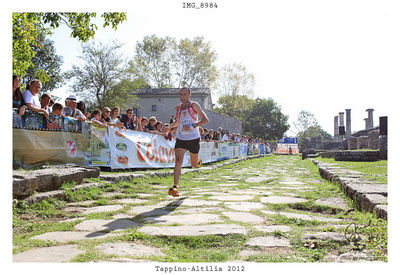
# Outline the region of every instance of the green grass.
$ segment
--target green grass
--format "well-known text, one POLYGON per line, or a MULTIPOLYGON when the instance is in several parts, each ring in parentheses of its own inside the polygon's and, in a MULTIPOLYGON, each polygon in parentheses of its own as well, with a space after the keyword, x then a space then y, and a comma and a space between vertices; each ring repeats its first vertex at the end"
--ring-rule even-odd
POLYGON ((351 170, 357 171, 365 174, 367 179, 371 179, 376 181, 376 183, 383 184, 387 184, 387 160, 381 160, 373 162, 364 162, 342 161, 336 161, 332 158, 324 158, 318 157, 317 160, 323 163, 334 163, 341 167, 351 170))

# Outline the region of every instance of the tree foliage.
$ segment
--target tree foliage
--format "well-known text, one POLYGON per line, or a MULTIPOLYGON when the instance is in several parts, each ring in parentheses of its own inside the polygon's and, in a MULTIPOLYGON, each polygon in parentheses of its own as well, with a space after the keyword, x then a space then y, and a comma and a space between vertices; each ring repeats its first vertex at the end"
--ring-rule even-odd
POLYGON ((255 78, 253 74, 248 72, 245 66, 239 63, 230 63, 232 64, 227 64, 220 69, 217 83, 216 92, 219 96, 230 96, 234 98, 240 95, 250 97, 252 97, 254 92, 253 91, 255 83, 255 78))
POLYGON ((29 67, 25 75, 22 79, 22 83, 29 83, 31 80, 43 78, 42 72, 45 72, 48 77, 48 81, 44 83, 41 89, 41 92, 49 92, 57 88, 61 87, 64 83, 64 78, 61 72, 61 67, 63 63, 63 58, 57 54, 54 46, 54 42, 41 36, 40 40, 41 42, 41 47, 33 46, 35 54, 32 60, 33 66, 29 67))
POLYGON ((127 66, 122 55, 118 53, 121 45, 115 43, 108 45, 99 44, 98 46, 92 43, 82 46, 82 56, 79 57, 81 64, 77 65, 73 65, 72 70, 66 73, 68 79, 75 79, 72 88, 73 92, 85 99, 88 104, 100 108, 107 106, 117 106, 124 108, 131 102, 135 101, 135 96, 131 94, 132 90, 143 87, 147 87, 144 81, 139 79, 135 80, 130 80, 130 75, 127 70, 127 66))
POLYGON ((154 35, 144 37, 143 41, 137 43, 135 55, 131 65, 131 70, 138 76, 144 79, 152 87, 163 88, 180 87, 184 86, 195 87, 209 87, 215 82, 217 74, 216 68, 213 64, 216 59, 216 53, 211 48, 210 43, 206 43, 202 37, 196 37, 192 40, 187 38, 181 40, 178 44, 176 39, 169 37, 161 38, 154 35))
POLYGON ((301 110, 298 115, 297 120, 294 124, 297 132, 297 135, 299 144, 303 144, 305 143, 307 139, 311 139, 313 137, 321 138, 323 141, 328 140, 332 140, 332 136, 328 133, 322 129, 314 115, 310 112, 305 110, 301 110))
POLYGON ((270 98, 266 99, 262 98, 256 98, 250 106, 250 107, 245 110, 242 116, 243 128, 244 134, 256 137, 260 137, 266 140, 274 140, 282 137, 289 128, 288 120, 288 116, 282 113, 280 107, 274 100, 270 98))
MULTIPOLYGON (((95 32, 97 29, 97 25, 91 22, 92 18, 96 17, 96 13, 13 13, 12 21, 13 27, 13 74, 19 75, 20 77, 24 77, 30 67, 34 67, 33 59, 35 56, 35 48, 41 48, 43 40, 38 36, 41 34, 45 36, 50 35, 54 29, 58 28, 62 24, 67 25, 71 30, 71 36, 85 42, 94 37, 95 32)), ((125 13, 104 13, 100 16, 104 19, 103 27, 110 26, 115 29, 121 23, 127 19, 125 13)), ((36 74, 43 84, 47 82, 50 78, 46 71, 40 69, 36 69, 36 74)))
POLYGON ((215 107, 212 111, 218 112, 217 113, 233 117, 237 119, 241 120, 244 114, 245 110, 251 107, 254 103, 254 99, 251 99, 244 95, 239 95, 233 96, 225 95, 227 96, 222 96, 218 98, 218 103, 219 107, 215 107))

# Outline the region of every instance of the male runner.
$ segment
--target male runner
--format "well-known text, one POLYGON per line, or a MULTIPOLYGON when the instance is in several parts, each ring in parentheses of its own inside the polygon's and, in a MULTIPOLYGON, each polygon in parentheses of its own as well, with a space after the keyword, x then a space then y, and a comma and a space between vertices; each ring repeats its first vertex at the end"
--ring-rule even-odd
POLYGON ((175 107, 176 111, 176 120, 170 125, 171 129, 177 127, 175 150, 174 184, 172 188, 169 189, 168 194, 175 197, 179 196, 178 188, 181 172, 181 168, 186 150, 189 150, 190 154, 190 160, 192 167, 197 167, 198 163, 198 154, 200 147, 200 139, 199 126, 208 123, 208 118, 198 103, 190 101, 191 91, 187 86, 180 89, 180 96, 181 104, 175 107), (202 118, 199 122, 199 115, 202 118))

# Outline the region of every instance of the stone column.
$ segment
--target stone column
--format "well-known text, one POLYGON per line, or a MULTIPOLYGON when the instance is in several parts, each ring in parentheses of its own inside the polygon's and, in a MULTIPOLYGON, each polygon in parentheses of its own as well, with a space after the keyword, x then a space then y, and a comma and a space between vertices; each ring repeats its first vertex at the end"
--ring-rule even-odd
POLYGON ((369 122, 368 118, 364 118, 365 124, 365 130, 368 130, 369 126, 369 122))
POLYGON ((344 112, 339 112, 339 126, 344 126, 344 112))
MULTIPOLYGON (((344 126, 344 112, 339 112, 339 127, 342 126, 344 126)), ((343 135, 340 135, 338 136, 340 140, 344 140, 343 139, 344 136, 343 135)))
POLYGON ((346 139, 348 139, 351 135, 351 109, 345 109, 346 113, 346 139))
POLYGON ((367 109, 366 112, 368 112, 368 122, 369 124, 368 127, 369 125, 368 129, 373 128, 374 123, 373 122, 373 113, 374 109, 370 108, 371 109, 367 109))
POLYGON ((334 140, 336 141, 338 140, 339 130, 339 123, 338 125, 339 121, 338 122, 339 117, 337 116, 335 116, 334 119, 334 140))

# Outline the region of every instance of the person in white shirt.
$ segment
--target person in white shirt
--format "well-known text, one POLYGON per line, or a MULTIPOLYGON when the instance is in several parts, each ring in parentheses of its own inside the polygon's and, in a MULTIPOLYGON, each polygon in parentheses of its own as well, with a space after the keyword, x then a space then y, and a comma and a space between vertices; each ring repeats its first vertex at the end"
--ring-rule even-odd
POLYGON ((44 118, 48 118, 49 114, 45 109, 41 108, 41 105, 38 97, 38 93, 39 93, 42 86, 41 82, 37 79, 33 79, 29 84, 29 90, 27 90, 23 93, 23 97, 25 102, 25 104, 28 108, 30 110, 34 112, 41 113, 46 117, 44 118))
POLYGON ((179 196, 178 188, 181 172, 181 168, 184 156, 187 150, 190 152, 190 161, 193 168, 197 167, 198 163, 198 155, 200 147, 200 137, 199 126, 203 125, 209 122, 208 118, 198 103, 190 101, 191 91, 187 86, 180 89, 180 98, 181 104, 175 107, 176 113, 176 119, 170 126, 172 129, 177 127, 176 141, 175 146, 175 156, 174 179, 174 183, 173 187, 169 189, 168 194, 175 197, 179 196), (200 116, 202 120, 198 120, 200 116))

